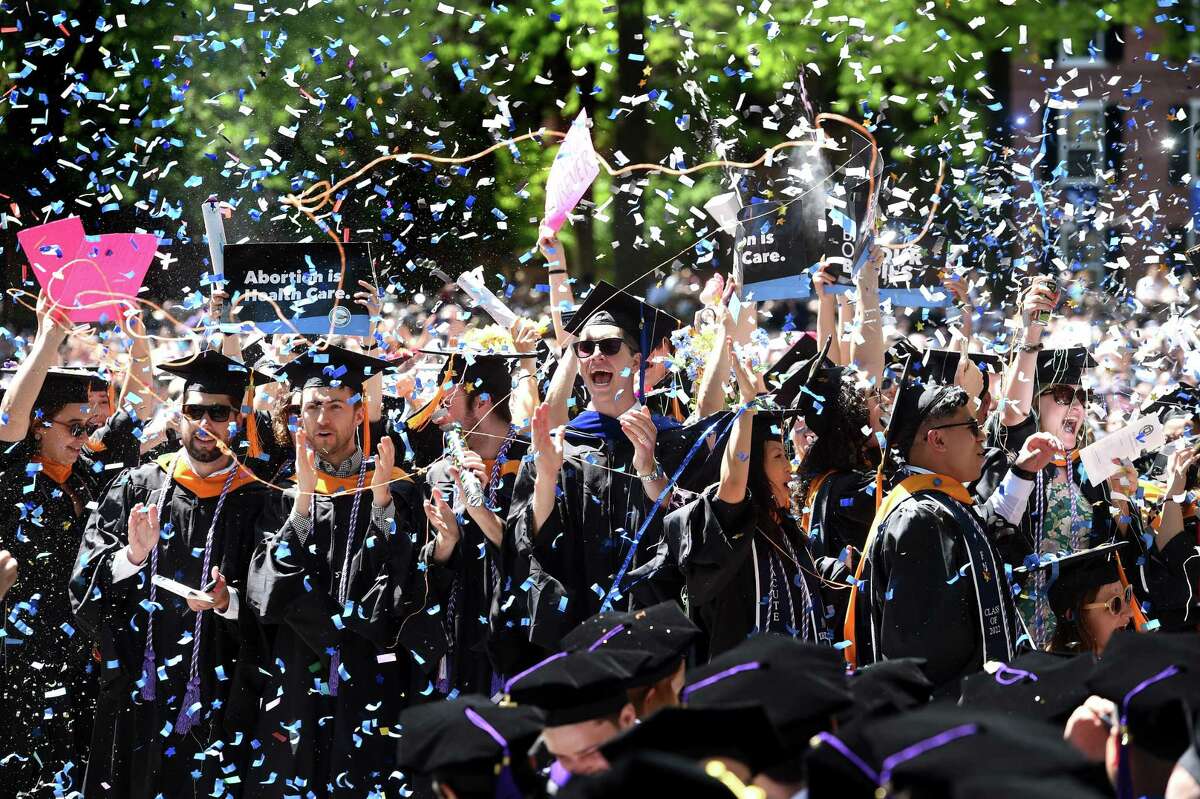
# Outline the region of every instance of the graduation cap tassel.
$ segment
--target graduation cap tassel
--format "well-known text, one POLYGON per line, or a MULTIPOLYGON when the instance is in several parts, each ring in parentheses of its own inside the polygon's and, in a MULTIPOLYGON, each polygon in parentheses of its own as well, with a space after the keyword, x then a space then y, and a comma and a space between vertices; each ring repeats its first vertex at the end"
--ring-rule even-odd
POLYGON ((497 729, 472 708, 466 708, 464 712, 469 722, 490 737, 502 748, 502 758, 498 770, 493 795, 497 799, 521 799, 526 795, 517 785, 512 772, 509 743, 497 729))
POLYGON ((1117 783, 1117 799, 1135 799, 1136 795, 1134 791, 1130 760, 1129 745, 1128 722, 1129 705, 1134 697, 1154 684, 1181 673, 1177 666, 1171 666, 1140 683, 1124 696, 1121 705, 1117 783))

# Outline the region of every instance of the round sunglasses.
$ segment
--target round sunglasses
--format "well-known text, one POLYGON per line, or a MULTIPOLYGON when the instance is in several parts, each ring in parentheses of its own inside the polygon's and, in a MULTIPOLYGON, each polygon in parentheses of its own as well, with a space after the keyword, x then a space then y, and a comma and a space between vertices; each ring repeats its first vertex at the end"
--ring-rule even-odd
POLYGON ((1083 604, 1080 609, 1107 609, 1109 613, 1115 616, 1121 616, 1127 606, 1132 608, 1133 598, 1133 585, 1126 585, 1122 594, 1112 597, 1105 602, 1098 602, 1083 604))

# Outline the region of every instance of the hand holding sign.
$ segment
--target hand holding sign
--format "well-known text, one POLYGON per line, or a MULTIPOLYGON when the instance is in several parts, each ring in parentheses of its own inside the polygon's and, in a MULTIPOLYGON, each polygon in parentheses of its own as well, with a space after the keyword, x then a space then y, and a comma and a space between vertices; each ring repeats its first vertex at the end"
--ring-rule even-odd
POLYGON ((158 239, 152 234, 105 234, 90 238, 85 235, 81 220, 77 217, 70 217, 18 232, 18 240, 40 285, 53 302, 64 310, 71 322, 117 321, 125 305, 136 307, 136 298, 147 270, 157 251, 158 239))
POLYGON ((542 234, 556 234, 565 222, 568 214, 573 210, 599 173, 599 162, 591 140, 586 112, 581 112, 563 141, 551 167, 546 187, 545 213, 542 225, 542 234))

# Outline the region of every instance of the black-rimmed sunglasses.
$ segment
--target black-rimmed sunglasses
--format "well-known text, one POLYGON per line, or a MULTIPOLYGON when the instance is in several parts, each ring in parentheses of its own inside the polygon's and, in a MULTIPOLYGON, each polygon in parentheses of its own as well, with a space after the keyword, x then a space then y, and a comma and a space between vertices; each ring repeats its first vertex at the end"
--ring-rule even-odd
POLYGON ((187 404, 182 407, 182 413, 189 419, 196 422, 202 421, 207 416, 213 423, 223 423, 229 421, 234 411, 231 406, 219 404, 208 405, 196 404, 187 404))
POLYGON ((582 359, 590 358, 598 351, 605 356, 612 357, 619 353, 625 341, 618 337, 596 340, 581 340, 574 343, 573 348, 577 356, 582 359))
POLYGON ((982 432, 982 427, 977 419, 971 419, 966 421, 930 427, 929 430, 937 430, 961 427, 968 427, 973 435, 977 438, 982 432))
POLYGON ((1086 407, 1088 403, 1087 391, 1081 387, 1077 388, 1064 384, 1053 385, 1041 393, 1043 395, 1051 395, 1057 405, 1067 407, 1071 405, 1073 400, 1077 400, 1082 406, 1086 407))
POLYGON ((98 429, 98 425, 79 423, 69 423, 51 419, 46 420, 48 423, 58 425, 66 428, 68 434, 74 438, 89 437, 98 429))

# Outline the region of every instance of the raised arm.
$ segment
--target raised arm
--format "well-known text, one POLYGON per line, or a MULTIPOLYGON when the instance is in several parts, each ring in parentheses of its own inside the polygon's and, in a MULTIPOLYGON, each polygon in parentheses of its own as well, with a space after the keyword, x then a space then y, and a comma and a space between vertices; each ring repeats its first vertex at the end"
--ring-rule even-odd
POLYGON ((858 298, 850 347, 850 359, 859 369, 867 374, 871 385, 878 386, 882 378, 884 366, 884 350, 879 292, 879 275, 886 253, 883 248, 875 246, 857 277, 857 290, 858 298))
MULTIPOLYGON (((730 373, 730 350, 720 342, 713 347, 708 356, 698 392, 697 413, 702 418, 723 410, 725 405, 724 388, 730 373)), ((716 306, 722 326, 722 342, 731 338, 736 345, 745 345, 756 327, 757 317, 757 305, 752 303, 743 303, 736 320, 724 301, 716 306)), ((736 290, 736 286, 731 283, 732 290, 736 290)))
POLYGON ((561 314, 564 303, 568 306, 574 305, 573 293, 570 286, 569 276, 564 249, 556 234, 539 238, 539 248, 547 262, 550 299, 549 301, 556 342, 560 350, 568 346, 571 337, 565 332, 561 314))
POLYGON ((723 452, 717 498, 727 504, 739 504, 745 499, 750 465, 749 458, 752 447, 752 437, 755 408, 750 404, 755 398, 755 379, 749 363, 733 355, 733 340, 727 337, 724 347, 727 351, 727 358, 732 362, 737 380, 741 404, 749 406, 735 419, 730 439, 723 452))
POLYGON ((1160 551, 1184 530, 1183 506, 1187 498, 1187 476, 1200 451, 1193 447, 1189 447, 1173 452, 1168 458, 1167 478, 1168 482, 1162 512, 1155 531, 1156 545, 1160 551))
POLYGON ((122 321, 122 326, 131 343, 129 348, 130 362, 126 377, 120 393, 112 410, 115 412, 124 406, 126 395, 132 391, 140 401, 134 405, 138 417, 144 421, 150 420, 155 414, 162 401, 157 390, 148 336, 140 310, 122 321))
POLYGON ((546 407, 547 418, 551 427, 559 427, 569 422, 569 400, 573 392, 575 381, 579 371, 579 361, 572 347, 567 346, 555 372, 545 400, 540 407, 546 407))
POLYGON ((0 441, 11 442, 21 441, 28 434, 31 414, 38 394, 42 388, 47 370, 57 362, 59 348, 70 332, 71 324, 62 310, 44 294, 39 296, 36 309, 38 327, 37 332, 25 358, 18 368, 0 403, 0 441))
POLYGON ((840 346, 839 321, 839 309, 836 295, 829 289, 836 281, 829 271, 829 263, 824 263, 817 270, 812 277, 813 289, 818 301, 817 322, 817 340, 823 342, 833 338, 834 345, 830 349, 829 356, 839 365, 845 365, 840 346))
POLYGON ((1031 413, 1038 351, 1040 351, 1044 325, 1037 323, 1039 313, 1052 311, 1059 295, 1052 290, 1053 280, 1046 276, 1038 276, 1033 282, 1022 298, 1019 305, 1021 316, 1020 323, 1024 334, 1016 356, 1011 362, 1005 374, 1001 422, 1007 426, 1013 426, 1023 421, 1031 413))
POLYGON ((535 409, 540 403, 538 388, 536 347, 540 337, 537 324, 531 320, 519 316, 510 329, 515 351, 529 356, 520 359, 516 385, 509 398, 509 408, 512 421, 520 429, 525 427, 530 423, 535 409))

